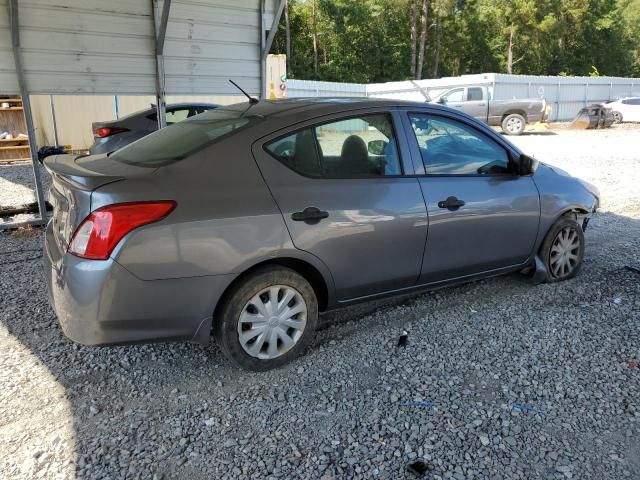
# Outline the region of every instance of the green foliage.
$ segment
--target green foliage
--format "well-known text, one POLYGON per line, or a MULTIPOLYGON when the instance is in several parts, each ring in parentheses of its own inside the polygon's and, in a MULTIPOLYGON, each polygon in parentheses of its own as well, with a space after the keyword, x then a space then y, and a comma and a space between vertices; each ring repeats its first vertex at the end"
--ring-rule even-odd
MULTIPOLYGON (((513 73, 548 75, 612 75, 623 76, 640 75, 640 0, 430 0, 423 78, 486 72, 507 72, 510 64, 513 73)), ((365 83, 410 79, 410 58, 411 4, 415 5, 419 13, 422 0, 289 0, 289 10, 292 49, 291 70, 293 78, 365 83), (314 10, 317 42, 317 75, 315 67, 313 42, 314 10)), ((284 15, 271 52, 285 53, 284 15)))

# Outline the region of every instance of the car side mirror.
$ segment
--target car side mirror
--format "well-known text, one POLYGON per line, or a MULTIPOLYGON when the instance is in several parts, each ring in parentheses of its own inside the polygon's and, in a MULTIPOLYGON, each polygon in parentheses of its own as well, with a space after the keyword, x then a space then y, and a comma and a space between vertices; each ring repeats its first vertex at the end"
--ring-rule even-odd
POLYGON ((384 150, 387 144, 387 142, 383 140, 371 140, 373 141, 369 141, 367 146, 368 148, 368 152, 373 155, 384 155, 384 150))
POLYGON ((530 175, 534 173, 538 166, 538 162, 536 159, 525 154, 521 154, 518 159, 516 163, 517 167, 517 173, 522 176, 530 175))
POLYGON ((437 101, 437 103, 442 104, 446 104, 446 99, 444 97, 440 97, 437 101))

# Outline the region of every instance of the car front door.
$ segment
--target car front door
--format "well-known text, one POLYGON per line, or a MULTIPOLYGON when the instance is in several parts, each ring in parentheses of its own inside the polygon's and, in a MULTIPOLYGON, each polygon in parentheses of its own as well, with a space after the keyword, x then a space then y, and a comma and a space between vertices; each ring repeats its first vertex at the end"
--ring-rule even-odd
POLYGON ((439 282, 516 266, 525 263, 532 252, 538 232, 540 209, 538 191, 531 176, 520 176, 515 174, 506 148, 488 134, 461 119, 438 114, 408 112, 405 120, 416 171, 423 169, 419 178, 429 214, 429 234, 423 262, 420 283, 439 282))
POLYGON ((253 151, 261 171, 282 213, 295 247, 313 254, 325 263, 332 273, 338 300, 346 300, 415 285, 419 275, 427 232, 427 213, 418 178, 406 176, 413 172, 405 136, 397 136, 394 118, 399 118, 397 113, 373 111, 346 118, 342 116, 303 124, 255 144, 253 151))

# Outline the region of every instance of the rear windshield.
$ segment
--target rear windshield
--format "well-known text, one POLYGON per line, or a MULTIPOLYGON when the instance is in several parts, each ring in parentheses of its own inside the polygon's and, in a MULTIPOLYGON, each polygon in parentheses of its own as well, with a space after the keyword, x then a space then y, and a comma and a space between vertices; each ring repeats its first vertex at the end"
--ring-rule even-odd
POLYGON ((244 111, 232 110, 214 109, 192 117, 157 131, 112 153, 109 158, 128 164, 144 167, 154 168, 166 165, 183 159, 210 144, 241 130, 251 123, 258 121, 259 117, 244 115, 244 111))

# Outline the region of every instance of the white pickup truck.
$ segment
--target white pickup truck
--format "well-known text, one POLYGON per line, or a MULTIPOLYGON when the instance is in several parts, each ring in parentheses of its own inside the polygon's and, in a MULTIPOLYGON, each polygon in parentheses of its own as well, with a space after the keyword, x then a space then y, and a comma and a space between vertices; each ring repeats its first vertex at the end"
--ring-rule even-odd
POLYGON ((527 123, 545 121, 548 117, 549 111, 545 100, 536 98, 525 99, 493 100, 489 87, 483 86, 467 86, 463 87, 456 87, 445 91, 430 99, 431 102, 443 104, 449 107, 462 111, 491 126, 500 126, 507 135, 518 135, 523 132, 527 123))

